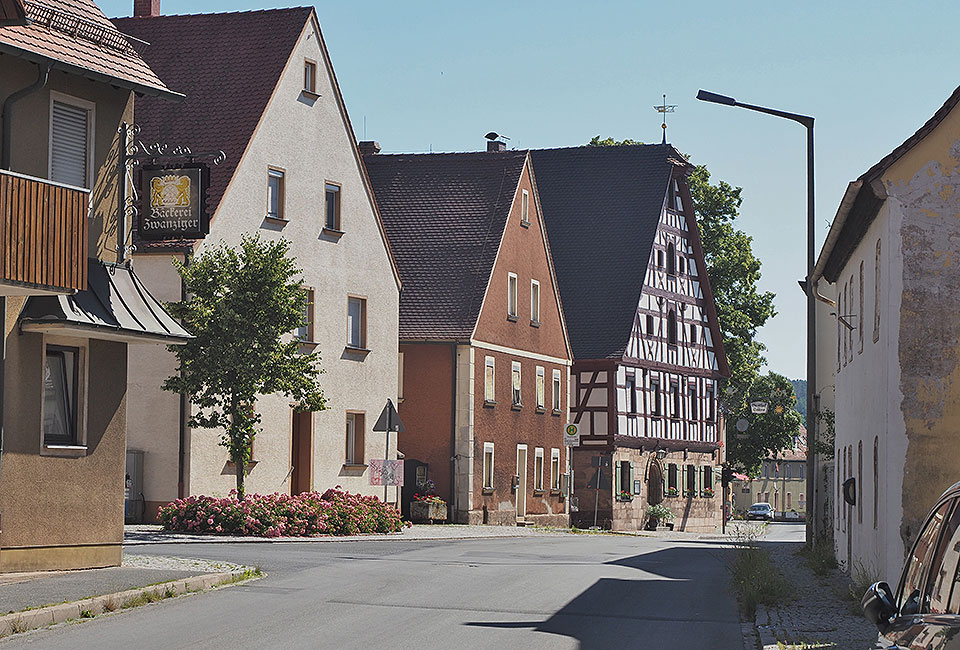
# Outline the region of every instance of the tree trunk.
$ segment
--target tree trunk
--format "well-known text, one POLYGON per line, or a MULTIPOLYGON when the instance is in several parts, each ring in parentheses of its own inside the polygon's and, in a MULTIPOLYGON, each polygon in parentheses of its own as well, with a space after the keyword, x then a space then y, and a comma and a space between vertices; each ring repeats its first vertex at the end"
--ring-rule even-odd
POLYGON ((245 459, 242 453, 239 458, 235 459, 236 476, 236 480, 238 497, 241 501, 245 499, 245 489, 244 485, 245 473, 245 459))

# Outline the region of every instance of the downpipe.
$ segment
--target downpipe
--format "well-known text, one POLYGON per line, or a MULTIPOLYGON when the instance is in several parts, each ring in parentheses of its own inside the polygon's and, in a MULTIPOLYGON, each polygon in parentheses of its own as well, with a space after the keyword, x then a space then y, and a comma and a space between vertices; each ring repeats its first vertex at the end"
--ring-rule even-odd
POLYGON ((34 83, 11 94, 4 101, 0 118, 3 124, 2 139, 2 150, 0 150, 0 168, 9 170, 11 162, 12 142, 12 126, 11 111, 15 103, 25 97, 42 89, 48 83, 51 65, 47 63, 38 65, 38 78, 34 83))

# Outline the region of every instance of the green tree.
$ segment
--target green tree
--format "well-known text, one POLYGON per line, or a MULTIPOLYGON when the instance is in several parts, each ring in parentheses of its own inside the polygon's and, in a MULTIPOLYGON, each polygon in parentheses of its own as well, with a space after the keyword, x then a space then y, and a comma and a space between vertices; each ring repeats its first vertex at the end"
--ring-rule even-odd
POLYGON ((630 139, 626 139, 619 141, 617 141, 610 137, 603 139, 598 135, 592 138, 588 144, 588 146, 611 146, 634 145, 640 145, 644 144, 643 142, 630 139))
POLYGON ((186 394, 192 402, 195 410, 189 421, 191 427, 222 429, 220 444, 228 449, 230 458, 236 464, 236 482, 239 499, 245 496, 244 480, 251 444, 258 432, 261 419, 254 406, 258 396, 277 393, 289 396, 298 410, 317 411, 325 409, 325 400, 317 379, 321 372, 318 353, 301 354, 297 340, 285 336, 303 324, 306 299, 295 260, 288 256, 289 244, 283 239, 273 242, 264 241, 258 236, 243 236, 238 249, 221 244, 205 251, 187 265, 174 262, 186 288, 187 299, 170 305, 171 313, 195 336, 186 345, 169 347, 179 361, 178 374, 170 377, 162 384, 165 390, 186 394))
POLYGON ((727 463, 752 477, 758 476, 764 459, 770 455, 776 456, 783 451, 794 447, 803 420, 795 408, 796 395, 789 379, 776 373, 770 373, 758 376, 743 395, 738 395, 727 403, 728 430, 727 435, 727 463), (754 401, 767 403, 767 412, 762 414, 751 413, 750 404, 754 401), (745 432, 736 430, 736 423, 743 419, 749 424, 745 432))

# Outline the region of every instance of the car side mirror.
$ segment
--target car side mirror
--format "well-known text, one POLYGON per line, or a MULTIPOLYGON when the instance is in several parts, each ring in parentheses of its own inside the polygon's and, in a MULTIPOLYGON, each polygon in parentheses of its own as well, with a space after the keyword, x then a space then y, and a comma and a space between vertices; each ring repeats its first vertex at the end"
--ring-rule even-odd
POLYGON ((890 620, 897 612, 893 593, 887 582, 877 582, 872 585, 863 596, 861 605, 865 618, 878 627, 883 633, 889 625, 890 620))

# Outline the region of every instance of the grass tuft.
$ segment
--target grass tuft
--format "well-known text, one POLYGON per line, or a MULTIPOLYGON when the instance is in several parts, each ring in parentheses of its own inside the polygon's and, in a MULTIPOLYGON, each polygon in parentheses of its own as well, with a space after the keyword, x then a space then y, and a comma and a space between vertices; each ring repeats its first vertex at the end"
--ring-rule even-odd
POLYGON ((746 532, 741 535, 736 544, 736 549, 730 568, 733 587, 743 611, 751 619, 755 617, 757 605, 775 606, 787 600, 792 591, 792 587, 775 566, 768 551, 757 545, 754 533, 746 532))
POLYGON ((803 557, 814 574, 821 578, 825 578, 832 574, 838 565, 834 553, 833 545, 827 541, 822 541, 814 546, 805 545, 798 553, 801 557, 803 557))

